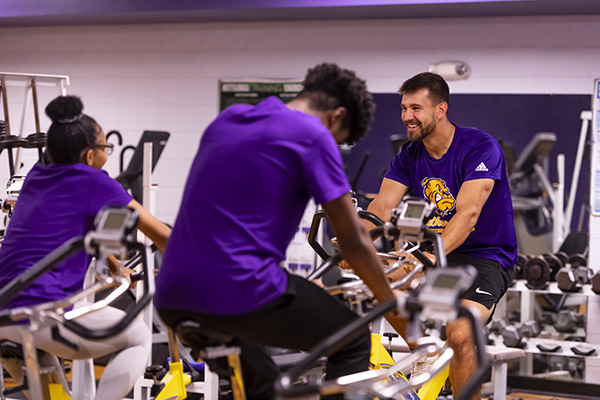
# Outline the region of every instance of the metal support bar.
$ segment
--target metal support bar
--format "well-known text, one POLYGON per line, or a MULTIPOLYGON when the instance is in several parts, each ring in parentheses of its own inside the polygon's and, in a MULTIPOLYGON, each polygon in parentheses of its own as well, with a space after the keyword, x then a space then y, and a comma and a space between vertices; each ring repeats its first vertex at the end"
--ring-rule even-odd
POLYGON ((552 247, 553 253, 558 251, 566 236, 565 229, 566 224, 564 211, 565 164, 565 158, 564 154, 559 154, 557 157, 557 182, 556 187, 554 190, 553 215, 553 226, 552 247))

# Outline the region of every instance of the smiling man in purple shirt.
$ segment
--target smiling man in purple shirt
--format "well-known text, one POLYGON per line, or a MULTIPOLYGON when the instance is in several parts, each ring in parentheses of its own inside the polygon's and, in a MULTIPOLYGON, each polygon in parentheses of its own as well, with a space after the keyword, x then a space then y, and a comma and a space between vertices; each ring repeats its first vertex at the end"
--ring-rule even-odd
MULTIPOLYGON (((367 209, 388 222, 394 209, 406 193, 428 199, 436 205, 435 215, 428 222, 428 228, 441 233, 449 265, 474 265, 478 271, 478 278, 465 296, 463 302, 478 309, 484 323, 490 319, 497 303, 506 291, 512 280, 512 266, 516 263, 517 251, 512 205, 504 158, 500 145, 493 137, 478 129, 461 127, 451 123, 448 118, 449 87, 441 76, 430 73, 421 73, 404 82, 400 90, 402 94, 402 119, 406 126, 409 140, 393 160, 385 176, 378 195, 367 209)), ((459 393, 476 368, 476 356, 468 322, 460 319, 447 325, 448 341, 454 352, 450 367, 450 378, 455 394, 459 393)), ((426 252, 429 257, 435 262, 435 256, 426 252)), ((480 399, 480 393, 472 398, 480 399)))

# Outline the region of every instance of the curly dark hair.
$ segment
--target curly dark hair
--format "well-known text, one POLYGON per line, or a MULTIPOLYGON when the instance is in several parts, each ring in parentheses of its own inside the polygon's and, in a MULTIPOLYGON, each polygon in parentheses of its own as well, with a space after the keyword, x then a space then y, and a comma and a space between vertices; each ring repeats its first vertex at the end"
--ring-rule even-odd
POLYGON ((84 107, 80 98, 76 96, 59 96, 51 101, 44 110, 52 122, 47 134, 47 150, 46 154, 50 163, 59 164, 77 164, 80 160, 81 154, 85 149, 92 148, 96 146, 101 129, 97 122, 92 118, 82 113, 84 107))
POLYGON ((435 105, 445 102, 449 104, 449 88, 444 78, 437 74, 426 72, 417 74, 403 83, 398 92, 401 94, 408 93, 413 93, 422 89, 428 89, 429 93, 428 98, 435 105))
POLYGON ((337 65, 332 63, 323 63, 309 69, 303 83, 304 87, 297 98, 308 99, 313 109, 323 111, 334 109, 338 107, 345 107, 347 111, 346 116, 342 122, 344 128, 348 129, 350 133, 344 144, 353 145, 367 133, 374 119, 375 105, 372 95, 367 90, 365 81, 358 78, 353 71, 341 68, 337 65))

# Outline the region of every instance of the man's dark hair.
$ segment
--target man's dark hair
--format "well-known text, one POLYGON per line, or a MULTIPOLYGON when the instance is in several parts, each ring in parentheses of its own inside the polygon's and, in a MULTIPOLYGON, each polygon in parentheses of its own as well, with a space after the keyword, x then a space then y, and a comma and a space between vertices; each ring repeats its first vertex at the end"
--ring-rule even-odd
POLYGON ((346 107, 347 113, 342 123, 344 128, 349 129, 349 135, 344 143, 351 145, 355 143, 367 133, 374 119, 375 105, 372 95, 367 90, 365 81, 357 77, 353 71, 341 68, 337 65, 332 63, 322 63, 309 70, 303 82, 303 89, 296 98, 309 100, 311 108, 321 111, 331 110, 340 107, 346 107))
POLYGON ((428 97, 434 106, 435 105, 445 102, 449 104, 449 88, 447 83, 440 75, 428 72, 424 72, 418 74, 407 80, 403 83, 398 92, 401 94, 408 93, 413 93, 422 89, 428 89, 429 93, 428 97))

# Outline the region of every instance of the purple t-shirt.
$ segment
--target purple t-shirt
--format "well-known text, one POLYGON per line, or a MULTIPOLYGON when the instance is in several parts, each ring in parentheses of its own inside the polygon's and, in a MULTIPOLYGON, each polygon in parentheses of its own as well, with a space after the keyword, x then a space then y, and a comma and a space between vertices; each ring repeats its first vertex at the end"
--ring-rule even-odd
POLYGON ((285 257, 285 251, 297 228, 310 196, 318 203, 326 203, 344 195, 350 188, 342 168, 342 159, 333 137, 317 117, 289 109, 277 98, 269 97, 256 106, 233 105, 222 112, 204 133, 186 184, 181 205, 156 283, 155 305, 160 308, 185 310, 204 313, 229 315, 254 311, 282 294, 286 290, 287 276, 279 264, 285 257))
POLYGON ((455 213, 456 198, 463 182, 471 180, 488 178, 495 180, 493 189, 481 212, 478 221, 473 230, 463 244, 453 252, 499 261, 506 268, 510 268, 516 263, 517 247, 513 218, 513 209, 503 153, 498 141, 486 133, 474 128, 455 126, 455 133, 449 149, 439 160, 431 157, 421 141, 406 143, 391 163, 385 177, 399 182, 409 187, 411 195, 429 199, 436 204, 435 216, 426 224, 431 229, 440 233, 455 213))
MULTIPOLYGON (((84 164, 79 163, 72 165, 46 165, 36 164, 28 173, 21 190, 0 251, 0 288, 5 285, 69 239, 82 235, 93 228, 94 217, 103 206, 125 206, 133 199, 123 188, 104 171, 95 169, 84 164)), ((23 291, 4 308, 32 305, 64 298, 81 289, 90 258, 83 250, 74 254, 51 271, 38 278, 31 287, 23 291)))

